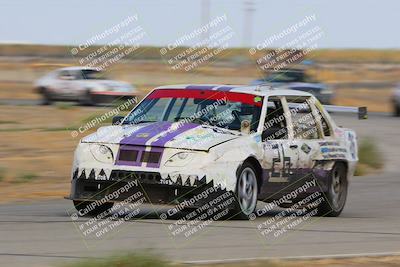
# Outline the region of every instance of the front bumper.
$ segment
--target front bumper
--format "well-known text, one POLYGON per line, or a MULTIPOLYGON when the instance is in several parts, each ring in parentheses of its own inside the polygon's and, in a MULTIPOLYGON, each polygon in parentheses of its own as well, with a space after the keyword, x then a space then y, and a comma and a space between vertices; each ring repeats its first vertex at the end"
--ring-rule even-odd
MULTIPOLYGON (((78 178, 78 172, 74 172, 73 178, 71 182, 71 193, 68 199, 80 201, 94 201, 106 198, 108 202, 117 202, 124 201, 133 195, 139 193, 145 197, 145 202, 156 204, 176 204, 199 194, 208 188, 214 187, 213 181, 207 182, 206 176, 200 179, 195 179, 194 183, 190 184, 190 181, 185 181, 179 177, 174 183, 171 179, 162 179, 159 172, 137 171, 113 170, 108 180, 97 180, 94 175, 82 173, 78 178)), ((227 192, 225 190, 219 189, 215 193, 227 192)), ((199 206, 203 204, 199 202, 194 206, 199 206)))

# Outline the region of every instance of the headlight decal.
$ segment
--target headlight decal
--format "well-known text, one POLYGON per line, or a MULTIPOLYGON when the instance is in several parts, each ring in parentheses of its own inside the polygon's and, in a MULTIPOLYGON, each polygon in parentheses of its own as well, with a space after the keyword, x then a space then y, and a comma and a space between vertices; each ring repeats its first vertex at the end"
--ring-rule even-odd
POLYGON ((177 153, 172 156, 165 162, 165 166, 170 167, 182 167, 188 165, 193 159, 195 155, 195 153, 193 152, 186 152, 182 151, 177 153))
POLYGON ((98 161, 104 163, 113 163, 114 161, 114 155, 112 150, 108 146, 100 144, 90 144, 89 147, 91 153, 94 158, 98 161))

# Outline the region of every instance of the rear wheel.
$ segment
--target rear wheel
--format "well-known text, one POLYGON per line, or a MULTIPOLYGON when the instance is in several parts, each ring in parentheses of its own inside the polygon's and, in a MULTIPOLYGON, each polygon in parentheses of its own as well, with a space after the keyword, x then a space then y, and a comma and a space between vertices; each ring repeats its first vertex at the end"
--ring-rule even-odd
POLYGON ((328 191, 324 193, 324 200, 318 207, 318 215, 321 216, 335 217, 339 216, 343 209, 346 203, 348 187, 347 172, 346 166, 342 163, 336 163, 330 173, 330 183, 328 191))
POLYGON ((258 195, 258 185, 256 171, 252 164, 245 162, 240 169, 238 173, 237 183, 236 188, 236 196, 237 198, 234 213, 235 217, 242 219, 248 219, 250 214, 254 212, 256 208, 258 195))
POLYGON ((79 211, 79 214, 85 215, 89 215, 94 216, 98 215, 106 211, 110 211, 112 208, 114 204, 115 203, 109 202, 107 202, 99 206, 96 206, 92 207, 93 201, 75 201, 74 199, 73 203, 77 211, 79 211))
POLYGON ((52 100, 51 95, 46 88, 41 88, 39 89, 42 95, 42 105, 50 105, 52 104, 52 100))

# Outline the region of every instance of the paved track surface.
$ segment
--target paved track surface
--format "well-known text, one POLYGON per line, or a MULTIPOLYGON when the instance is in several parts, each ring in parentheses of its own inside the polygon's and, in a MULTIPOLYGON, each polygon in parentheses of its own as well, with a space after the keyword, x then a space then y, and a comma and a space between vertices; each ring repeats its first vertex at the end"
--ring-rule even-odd
MULTIPOLYGON (((73 211, 71 201, 63 200, 40 202, 4 204, 0 206, 0 266, 49 266, 55 263, 75 260, 87 257, 100 257, 120 251, 136 251, 150 249, 173 260, 184 261, 200 261, 272 257, 287 257, 397 252, 400 251, 400 153, 398 149, 400 145, 400 120, 383 115, 373 116, 368 120, 359 121, 348 116, 335 115, 338 124, 356 129, 360 136, 369 136, 375 138, 384 154, 386 161, 385 169, 379 173, 363 177, 356 177, 351 181, 347 206, 339 218, 310 218, 297 227, 275 238, 265 239, 256 227, 277 213, 271 212, 253 221, 241 221, 237 220, 213 222, 197 233, 187 238, 182 236, 174 237, 168 227, 174 220, 161 221, 148 205, 139 216, 150 213, 147 218, 130 220, 119 226, 116 232, 101 238, 83 238, 77 228, 90 218, 80 218, 73 223, 67 213, 73 211)), ((162 207, 157 212, 162 212, 162 207)))

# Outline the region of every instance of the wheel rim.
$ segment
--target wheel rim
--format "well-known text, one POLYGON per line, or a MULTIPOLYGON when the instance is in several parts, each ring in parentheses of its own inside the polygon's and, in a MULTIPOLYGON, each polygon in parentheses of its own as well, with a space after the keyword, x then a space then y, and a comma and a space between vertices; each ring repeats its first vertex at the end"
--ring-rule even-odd
POLYGON ((347 185, 344 176, 339 169, 334 169, 332 176, 331 189, 331 202, 333 210, 337 211, 343 208, 345 201, 347 190, 347 185))
POLYGON ((257 198, 257 183, 256 176, 254 172, 251 168, 247 167, 242 171, 239 179, 238 190, 238 198, 241 208, 242 212, 247 215, 248 215, 253 212, 256 206, 257 198))

